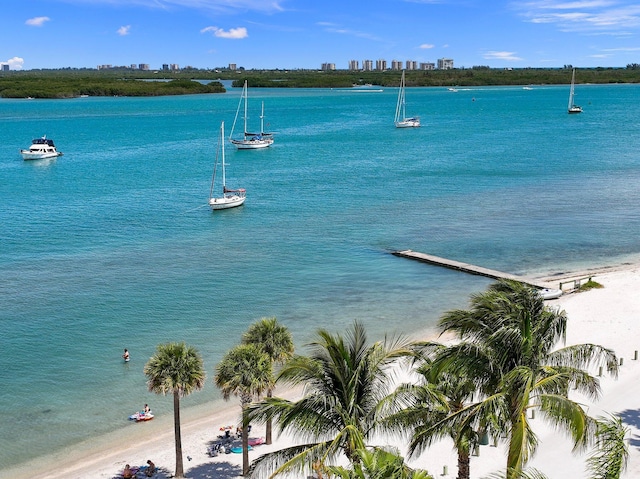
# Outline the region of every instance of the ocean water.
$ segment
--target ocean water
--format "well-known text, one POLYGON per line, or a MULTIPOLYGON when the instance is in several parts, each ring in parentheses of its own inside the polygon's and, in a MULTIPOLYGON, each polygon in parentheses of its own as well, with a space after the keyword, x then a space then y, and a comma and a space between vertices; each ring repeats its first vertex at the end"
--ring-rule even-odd
POLYGON ((585 108, 581 115, 567 115, 568 85, 523 89, 519 87, 461 89, 423 88, 407 90, 407 114, 421 116, 422 128, 398 131, 392 125, 397 89, 383 91, 250 89, 250 126, 258 128, 260 101, 265 100, 267 130, 275 132, 276 144, 263 151, 236 151, 227 145, 227 185, 248 189, 244 207, 213 213, 206 207, 220 121, 229 132, 241 91, 232 88, 227 94, 160 98, 82 98, 67 100, 0 100, 0 470, 114 431, 132 431, 126 417, 149 402, 158 416, 171 415, 172 401, 148 393, 142 369, 158 343, 182 339, 201 350, 208 373, 207 387, 182 401, 185 408, 220 400, 212 380, 215 364, 254 320, 273 315, 291 329, 300 351, 319 326, 338 332, 355 319, 365 323, 371 335, 429 333, 444 310, 466 306, 469 294, 485 289, 489 280, 394 257, 391 250, 412 249, 518 274, 540 275, 625 262, 640 255, 640 118, 633 106, 640 101, 640 85, 578 86, 575 100, 585 108), (24 162, 17 152, 45 133, 65 155, 53 161, 24 162), (125 366, 120 358, 123 348, 129 348, 133 359, 125 366))

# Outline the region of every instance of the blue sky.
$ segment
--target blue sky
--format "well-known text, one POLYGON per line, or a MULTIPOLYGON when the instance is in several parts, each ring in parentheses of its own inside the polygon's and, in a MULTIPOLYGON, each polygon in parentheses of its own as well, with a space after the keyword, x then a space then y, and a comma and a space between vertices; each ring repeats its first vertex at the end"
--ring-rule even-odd
POLYGON ((99 64, 126 65, 145 63, 156 69, 167 63, 204 68, 224 67, 231 63, 247 68, 270 69, 319 68, 322 63, 335 63, 338 69, 347 69, 349 60, 371 60, 435 62, 440 58, 453 58, 455 67, 489 66, 494 67, 559 67, 569 64, 579 67, 623 67, 630 63, 640 63, 640 2, 624 0, 315 0, 0 0, 3 10, 0 31, 0 63, 8 63, 11 69, 78 67, 95 68, 99 64))

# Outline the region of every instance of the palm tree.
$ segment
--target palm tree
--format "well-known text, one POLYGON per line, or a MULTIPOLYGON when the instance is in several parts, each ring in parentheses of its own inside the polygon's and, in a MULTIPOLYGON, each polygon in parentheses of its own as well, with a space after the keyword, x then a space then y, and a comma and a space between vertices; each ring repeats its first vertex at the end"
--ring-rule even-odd
POLYGON ((590 479, 619 479, 626 468, 629 454, 628 448, 625 440, 629 430, 624 425, 621 418, 616 416, 611 416, 608 418, 599 418, 597 427, 596 438, 596 450, 587 460, 588 468, 590 472, 590 479))
MULTIPOLYGON (((283 364, 293 356, 294 346, 292 336, 290 332, 285 326, 278 323, 276 317, 270 318, 263 318, 249 327, 242 337, 242 343, 247 344, 253 344, 262 349, 264 353, 268 356, 273 366, 283 364)), ((269 417, 266 424, 266 435, 265 441, 267 445, 272 444, 272 421, 269 417)), ((267 397, 272 397, 273 392, 273 388, 268 388, 267 393, 267 397)), ((275 378, 273 381, 275 385, 275 378)))
POLYGON ((175 478, 184 478, 180 423, 180 397, 188 395, 196 390, 203 389, 206 375, 201 357, 197 350, 183 343, 168 343, 158 345, 155 353, 146 364, 144 368, 149 390, 157 394, 163 394, 172 393, 174 406, 174 427, 175 437, 176 467, 175 478))
POLYGON ((431 358, 446 347, 436 343, 424 343, 422 347, 423 361, 415 371, 420 377, 420 384, 404 384, 398 387, 395 393, 407 406, 387 419, 386 423, 391 430, 413 430, 408 449, 410 455, 422 454, 434 441, 447 437, 452 439, 458 454, 458 479, 470 479, 470 457, 471 449, 478 444, 478 432, 460 418, 456 422, 443 423, 442 421, 450 415, 458 414, 468 406, 473 397, 476 387, 472 379, 442 371, 435 373, 431 368, 431 358))
POLYGON ((567 318, 565 313, 545 307, 544 301, 536 290, 517 282, 504 280, 490 286, 486 292, 472 296, 470 310, 456 310, 446 313, 439 322, 442 332, 456 332, 462 341, 439 352, 432 365, 435 375, 439 371, 474 379, 483 400, 466 407, 435 425, 434 429, 456 423, 476 428, 483 426, 495 437, 508 434, 507 478, 518 477, 529 458, 536 450, 537 440, 527 416, 527 411, 534 406, 550 421, 563 428, 572 436, 575 448, 584 447, 595 435, 595 421, 589 418, 581 406, 568 398, 569 389, 573 388, 594 399, 600 392, 599 381, 584 369, 595 363, 606 365, 608 371, 616 375, 618 366, 614 351, 592 344, 582 344, 554 349, 559 342, 565 340, 567 318))
POLYGON ((303 469, 312 465, 318 471, 322 470, 322 465, 342 452, 351 463, 359 461, 356 451, 364 447, 364 441, 371 437, 387 412, 384 399, 388 394, 391 367, 399 358, 412 354, 411 344, 399 340, 368 343, 366 333, 362 324, 355 322, 344 337, 332 334, 325 330, 318 330, 315 341, 310 344, 311 356, 295 356, 285 364, 279 375, 280 379, 291 385, 301 385, 305 387, 303 397, 295 402, 276 397, 267 398, 261 403, 251 407, 251 417, 260 420, 273 418, 281 431, 286 431, 307 442, 302 444, 263 455, 253 462, 251 470, 263 472, 272 471, 272 476, 291 468, 303 469))
POLYGON ((242 438, 243 460, 243 476, 249 472, 248 448, 248 428, 250 421, 247 412, 247 406, 265 391, 273 387, 273 377, 270 359, 261 349, 252 344, 241 344, 228 351, 216 368, 214 380, 217 387, 221 389, 224 399, 228 400, 231 395, 239 397, 242 410, 242 438))
POLYGON ((370 451, 366 449, 359 449, 357 453, 359 460, 350 470, 341 466, 329 466, 328 469, 331 475, 335 476, 341 479, 433 479, 426 470, 413 469, 406 465, 402 456, 395 450, 388 450, 380 448, 376 448, 370 451))

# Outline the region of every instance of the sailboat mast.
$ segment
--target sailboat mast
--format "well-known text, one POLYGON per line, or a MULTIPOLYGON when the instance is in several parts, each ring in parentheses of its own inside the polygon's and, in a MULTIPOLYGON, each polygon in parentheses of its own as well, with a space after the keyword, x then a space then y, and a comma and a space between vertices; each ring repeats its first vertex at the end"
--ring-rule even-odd
POLYGON ((244 134, 246 137, 247 133, 247 113, 248 93, 248 84, 246 80, 245 79, 244 90, 244 134))
POLYGON ((222 148, 221 152, 222 166, 222 187, 223 185, 222 191, 223 197, 226 189, 225 161, 225 157, 224 136, 224 120, 221 124, 221 140, 222 148))
POLYGON ((261 129, 260 133, 263 134, 264 132, 264 101, 262 101, 262 105, 261 116, 260 115, 261 121, 261 129))
POLYGON ((575 72, 575 67, 573 70, 570 91, 569 101, 568 106, 568 110, 569 108, 570 110, 573 105, 574 101, 574 92, 575 72))

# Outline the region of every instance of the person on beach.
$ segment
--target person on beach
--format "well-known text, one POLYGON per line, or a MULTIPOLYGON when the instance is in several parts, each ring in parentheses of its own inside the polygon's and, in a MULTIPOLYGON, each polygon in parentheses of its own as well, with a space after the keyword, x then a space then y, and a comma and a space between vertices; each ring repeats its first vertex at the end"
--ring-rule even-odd
POLYGON ((151 460, 147 460, 147 464, 148 466, 145 470, 145 474, 147 477, 151 477, 155 474, 156 470, 156 466, 155 465, 151 460))
POLYGON ((131 479, 135 477, 135 474, 133 470, 131 469, 129 464, 126 464, 122 474, 122 477, 125 479, 131 479))
POLYGON ((125 362, 129 362, 130 358, 130 356, 128 351, 129 350, 125 348, 122 356, 125 362))

